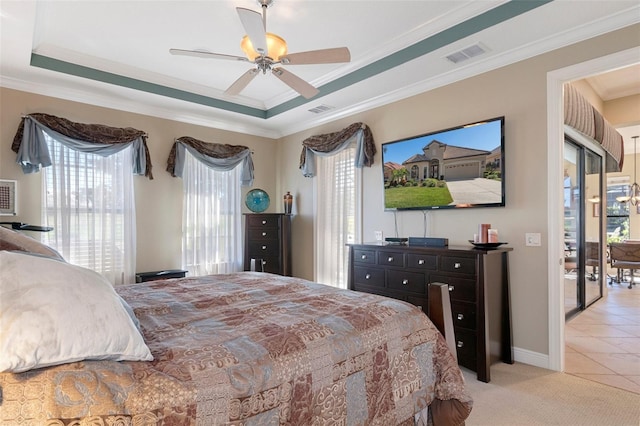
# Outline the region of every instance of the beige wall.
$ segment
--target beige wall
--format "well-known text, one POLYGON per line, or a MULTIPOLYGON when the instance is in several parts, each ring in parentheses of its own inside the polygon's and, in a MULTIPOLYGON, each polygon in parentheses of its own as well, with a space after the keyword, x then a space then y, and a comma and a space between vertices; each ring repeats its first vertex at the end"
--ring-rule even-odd
MULTIPOLYGON (((15 154, 10 148, 22 114, 38 112, 56 115, 76 122, 97 123, 118 127, 133 127, 147 132, 149 149, 153 166, 154 180, 139 176, 134 177, 137 221, 137 272, 181 267, 182 179, 171 177, 166 170, 166 162, 175 137, 187 136, 211 142, 245 145, 254 150, 255 176, 254 187, 264 188, 270 195, 276 193, 276 141, 271 139, 252 136, 104 108, 7 89, 0 89, 1 130, 0 155, 0 179, 18 179, 19 202, 18 215, 14 220, 36 224, 40 223, 41 197, 41 174, 24 175, 15 161, 15 154)), ((267 212, 281 212, 282 205, 274 200, 267 212)), ((250 189, 243 187, 243 194, 250 189)))
MULTIPOLYGON (((635 26, 565 48, 381 107, 283 138, 278 148, 284 164, 278 178, 299 200, 294 226, 294 253, 313 254, 314 241, 313 218, 313 179, 302 178, 297 163, 302 140, 311 135, 337 131, 354 122, 362 121, 371 127, 378 149, 373 167, 363 169, 364 194, 363 241, 373 241, 375 230, 382 230, 386 236, 395 236, 394 214, 383 210, 382 169, 380 162, 380 147, 382 143, 417 134, 429 132, 496 116, 506 115, 506 207, 432 211, 427 214, 427 236, 448 237, 450 245, 467 245, 479 223, 490 223, 499 230, 500 238, 515 249, 510 255, 511 295, 514 347, 548 355, 547 210, 547 178, 545 173, 547 162, 546 80, 548 72, 636 46, 639 27, 635 26), (526 232, 542 233, 542 247, 524 246, 526 232)), ((399 237, 423 236, 423 212, 399 212, 397 216, 399 237)), ((293 274, 310 279, 314 278, 313 257, 305 255, 303 259, 295 257, 293 274)))
MULTIPOLYGON (((132 126, 148 132, 156 180, 136 179, 138 218, 138 271, 180 266, 180 217, 181 181, 169 177, 163 168, 174 137, 189 135, 203 140, 247 145, 255 150, 256 186, 266 189, 274 198, 270 211, 280 211, 282 194, 288 190, 294 195, 293 246, 293 275, 310 279, 314 279, 314 180, 302 177, 298 166, 302 140, 311 135, 336 131, 360 120, 371 127, 378 149, 382 143, 408 136, 437 130, 491 117, 506 115, 506 207, 428 212, 427 235, 448 238, 451 245, 467 245, 479 223, 490 223, 500 231, 500 240, 507 241, 514 250, 510 255, 511 297, 514 344, 516 348, 541 354, 548 354, 547 180, 545 171, 547 162, 546 81, 548 72, 636 46, 639 26, 618 31, 400 101, 289 136, 277 141, 184 124, 3 89, 0 93, 1 120, 0 179, 20 179, 21 203, 21 220, 37 223, 39 216, 39 176, 24 176, 13 162, 15 157, 9 149, 21 113, 46 112, 83 122, 98 122, 115 126, 132 126), (526 231, 542 233, 542 247, 528 247, 523 244, 526 231)), ((365 241, 374 240, 374 230, 382 230, 386 236, 394 236, 394 215, 382 209, 382 170, 379 151, 372 167, 363 169, 364 204, 363 237, 365 241)), ((399 236, 422 236, 424 232, 422 212, 401 212, 397 215, 399 236)))
POLYGON ((603 114, 614 127, 624 127, 635 124, 638 124, 640 115, 640 95, 635 95, 604 102, 603 114))

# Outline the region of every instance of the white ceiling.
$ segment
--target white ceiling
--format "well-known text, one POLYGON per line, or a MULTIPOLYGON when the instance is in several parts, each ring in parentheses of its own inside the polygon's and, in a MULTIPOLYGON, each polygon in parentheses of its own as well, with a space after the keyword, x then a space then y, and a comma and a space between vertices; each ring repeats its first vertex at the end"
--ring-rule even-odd
MULTIPOLYGON (((320 94, 308 101, 270 74, 257 76, 238 97, 224 95, 225 88, 251 67, 250 63, 169 55, 170 48, 207 50, 211 52, 243 56, 239 45, 244 31, 235 9, 241 7, 261 11, 257 0, 173 1, 0 1, 0 86, 197 124, 270 137, 279 137, 358 112, 394 101, 598 35, 640 22, 640 3, 636 0, 555 0, 518 15, 513 11, 520 7, 531 8, 536 2, 442 0, 378 1, 277 0, 267 11, 267 30, 286 39, 290 53, 345 46, 352 51, 350 64, 292 65, 284 67, 320 89, 320 94), (447 60, 445 56, 478 43, 488 52, 456 65, 447 60), (333 108, 319 115, 308 111, 323 104, 333 108)), ((637 68, 617 71, 613 76, 594 76, 589 81, 604 100, 640 92, 640 74, 637 68)))

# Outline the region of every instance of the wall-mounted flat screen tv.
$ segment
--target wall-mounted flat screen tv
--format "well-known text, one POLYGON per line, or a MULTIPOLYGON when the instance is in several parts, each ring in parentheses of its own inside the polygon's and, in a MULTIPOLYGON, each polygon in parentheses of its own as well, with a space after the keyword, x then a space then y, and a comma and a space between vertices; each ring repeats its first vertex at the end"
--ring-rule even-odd
POLYGON ((415 136, 382 144, 382 155, 384 190, 384 210, 410 210, 505 206, 504 144, 504 117, 499 117, 415 136))

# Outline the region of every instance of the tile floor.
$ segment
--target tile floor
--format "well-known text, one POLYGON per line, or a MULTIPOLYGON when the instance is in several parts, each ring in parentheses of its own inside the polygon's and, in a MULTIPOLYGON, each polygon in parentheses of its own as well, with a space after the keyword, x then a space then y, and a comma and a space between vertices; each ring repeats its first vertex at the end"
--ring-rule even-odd
POLYGON ((640 394, 640 283, 628 290, 627 283, 618 284, 614 283, 609 288, 608 296, 596 302, 584 311, 567 322, 565 326, 565 373, 570 374, 640 394))

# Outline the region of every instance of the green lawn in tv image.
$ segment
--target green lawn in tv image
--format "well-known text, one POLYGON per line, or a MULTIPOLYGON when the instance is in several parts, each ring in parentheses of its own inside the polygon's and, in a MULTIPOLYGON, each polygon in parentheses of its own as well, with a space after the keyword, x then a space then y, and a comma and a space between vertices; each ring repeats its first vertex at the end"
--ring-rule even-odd
POLYGON ((453 199, 444 181, 438 181, 434 179, 426 179, 423 183, 419 184, 412 182, 394 184, 393 182, 389 185, 385 185, 385 208, 400 209, 433 206, 444 206, 452 203, 453 199))

